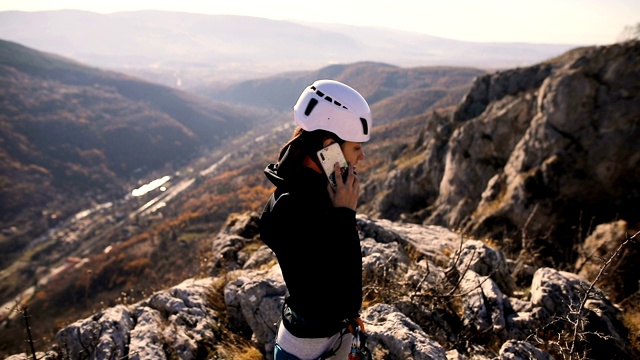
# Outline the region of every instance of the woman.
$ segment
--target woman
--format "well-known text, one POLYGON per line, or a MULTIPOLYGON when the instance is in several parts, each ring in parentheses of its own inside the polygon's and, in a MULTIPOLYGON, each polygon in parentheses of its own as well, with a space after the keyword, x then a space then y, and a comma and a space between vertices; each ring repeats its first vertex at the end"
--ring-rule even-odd
MULTIPOLYGON (((294 107, 294 119, 297 126, 292 137, 281 149, 277 164, 269 164, 265 170, 266 177, 277 187, 265 206, 260 221, 261 238, 277 256, 287 288, 282 317, 276 339, 275 359, 347 359, 352 345, 353 335, 347 329, 358 318, 362 300, 362 263, 360 243, 355 218, 360 186, 355 170, 358 162, 364 159, 362 143, 369 140, 372 121, 369 107, 365 99, 353 88, 334 80, 318 80, 304 90, 294 107), (333 143, 339 143, 349 167, 341 180, 338 175, 335 189, 329 184, 316 155, 317 151, 333 143)), ((339 175, 340 169, 337 162, 333 168, 339 175)))

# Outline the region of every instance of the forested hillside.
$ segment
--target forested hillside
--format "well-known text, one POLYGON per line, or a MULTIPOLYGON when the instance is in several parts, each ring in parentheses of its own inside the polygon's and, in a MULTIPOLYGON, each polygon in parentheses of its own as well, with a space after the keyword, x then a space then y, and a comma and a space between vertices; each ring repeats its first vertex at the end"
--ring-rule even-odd
POLYGON ((0 41, 0 140, 2 144, 0 170, 0 219, 5 225, 19 217, 25 212, 65 211, 67 200, 101 196, 122 196, 125 182, 131 181, 134 172, 139 175, 172 163, 182 163, 205 148, 215 147, 224 139, 249 129, 252 118, 246 110, 242 112, 197 96, 116 73, 93 68, 53 55, 41 53, 10 42, 0 41))

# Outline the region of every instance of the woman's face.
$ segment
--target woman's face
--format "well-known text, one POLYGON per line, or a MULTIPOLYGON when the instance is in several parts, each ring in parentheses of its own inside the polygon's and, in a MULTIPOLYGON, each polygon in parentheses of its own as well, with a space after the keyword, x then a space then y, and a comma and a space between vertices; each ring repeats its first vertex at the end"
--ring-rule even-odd
POLYGON ((362 149, 362 143, 355 142, 345 141, 341 146, 345 158, 349 164, 357 165, 359 161, 363 160, 365 157, 364 153, 362 149))

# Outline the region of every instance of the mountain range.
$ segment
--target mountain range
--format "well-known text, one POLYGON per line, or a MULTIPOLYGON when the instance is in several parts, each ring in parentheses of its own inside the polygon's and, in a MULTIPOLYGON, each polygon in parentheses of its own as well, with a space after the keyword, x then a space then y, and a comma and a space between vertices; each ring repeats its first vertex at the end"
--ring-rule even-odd
POLYGON ((460 66, 480 68, 489 70, 530 65, 557 55, 578 45, 573 44, 485 43, 459 41, 392 29, 270 20, 261 18, 225 15, 210 15, 174 12, 142 11, 101 14, 82 11, 62 10, 58 11, 24 12, 10 11, 0 12, 0 38, 16 42, 42 51, 53 52, 92 65, 137 75, 157 83, 188 88, 204 85, 217 85, 293 71, 309 71, 330 65, 367 61, 381 62, 404 67, 427 66, 460 66))

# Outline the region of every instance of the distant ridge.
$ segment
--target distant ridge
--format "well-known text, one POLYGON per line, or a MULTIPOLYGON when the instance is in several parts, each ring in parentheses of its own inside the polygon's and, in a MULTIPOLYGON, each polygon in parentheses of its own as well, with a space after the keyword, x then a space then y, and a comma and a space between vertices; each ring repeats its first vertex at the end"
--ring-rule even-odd
POLYGON ((383 63, 366 62, 332 65, 314 71, 278 74, 267 78, 244 81, 226 86, 203 86, 193 90, 216 100, 247 106, 269 107, 282 111, 289 111, 293 106, 300 92, 307 86, 317 79, 335 79, 349 84, 355 88, 365 97, 372 107, 376 125, 408 116, 421 114, 429 110, 430 106, 443 107, 457 105, 475 77, 485 75, 485 71, 479 69, 464 67, 425 67, 403 68, 383 63))
POLYGON ((215 15, 154 11, 142 11, 102 14, 80 11, 62 10, 35 12, 0 12, 0 38, 18 42, 40 50, 58 53, 93 65, 129 72, 163 84, 188 88, 212 82, 232 82, 271 75, 288 71, 311 70, 337 63, 350 63, 368 61, 387 63, 399 66, 460 66, 492 69, 531 65, 558 55, 577 45, 569 44, 481 43, 450 40, 417 33, 381 28, 279 21, 245 16, 215 15))

